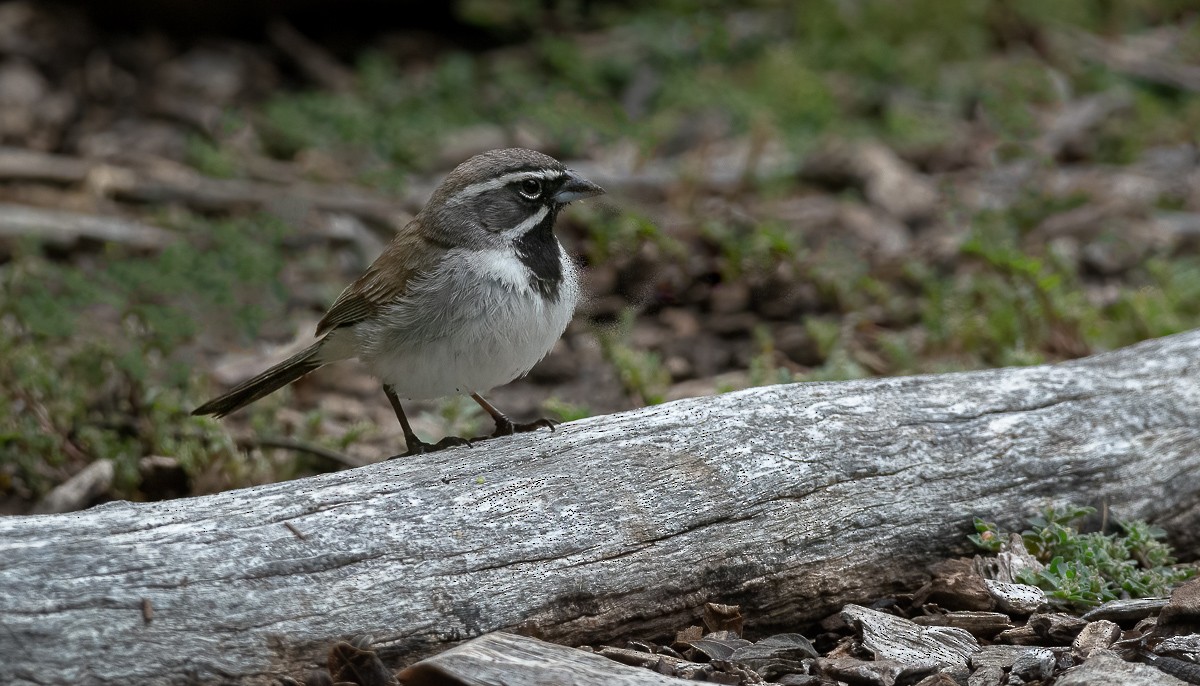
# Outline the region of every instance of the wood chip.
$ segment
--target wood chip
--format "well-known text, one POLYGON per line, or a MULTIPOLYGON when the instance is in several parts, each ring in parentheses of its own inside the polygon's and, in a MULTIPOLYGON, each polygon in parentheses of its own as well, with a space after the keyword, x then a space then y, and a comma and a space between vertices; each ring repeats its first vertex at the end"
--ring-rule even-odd
POLYGON ((1103 619, 1115 622, 1119 624, 1132 623, 1144 618, 1160 613, 1169 602, 1167 598, 1145 598, 1141 599, 1118 600, 1110 601, 1085 613, 1082 618, 1090 622, 1103 619))
POLYGON ((1200 578, 1195 578, 1183 583, 1174 589, 1168 602, 1159 615, 1157 624, 1160 635, 1164 631, 1169 631, 1173 633, 1191 633, 1200 632, 1200 578))
POLYGON ((867 661, 854 658, 839 658, 833 659, 821 658, 818 663, 822 672, 840 681, 869 686, 892 686, 898 682, 909 683, 936 670, 936 666, 929 664, 907 664, 892 660, 881 660, 867 661))
POLYGON ((1069 644, 1089 622, 1074 615, 1057 612, 1055 613, 1036 613, 1030 616, 1027 623, 1038 635, 1052 642, 1062 645, 1069 644))
POLYGON ((361 686, 400 686, 396 679, 383 663, 376 652, 366 647, 370 640, 358 640, 353 643, 343 641, 334 645, 329 654, 327 661, 327 669, 334 683, 348 682, 361 686))
POLYGON ((980 638, 990 638, 1003 631, 1014 628, 1008 615, 1002 613, 992 612, 963 611, 914 617, 912 621, 923 626, 945 626, 961 628, 980 638))
POLYGON ((961 559, 950 559, 938 563, 930 567, 932 579, 914 594, 913 602, 917 605, 931 603, 954 610, 969 611, 989 611, 995 609, 996 601, 984 579, 976 570, 973 560, 961 559))
POLYGON ((723 631, 730 631, 740 636, 743 625, 743 619, 739 606, 713 603, 705 603, 703 614, 703 622, 710 632, 723 631))
POLYGON ((1072 643, 1072 652, 1077 658, 1086 659, 1095 651, 1099 649, 1109 649, 1121 636, 1121 629, 1117 624, 1108 620, 1097 620, 1088 624, 1078 635, 1072 643))
POLYGON ((1002 611, 1012 614, 1026 616, 1031 614, 1047 604, 1045 592, 1038 587, 1025 584, 1008 583, 992 580, 985 581, 988 590, 1002 611))
POLYGON ((1169 675, 1150 665, 1129 663, 1109 651, 1097 651, 1089 660, 1082 665, 1067 670, 1056 682, 1056 686, 1094 686, 1100 684, 1108 686, 1186 686, 1185 682, 1169 675))
POLYGON ((115 473, 113 462, 107 459, 100 459, 94 461, 44 496, 32 509, 33 514, 45 514, 70 512, 84 509, 97 497, 106 492, 112 484, 115 473))
POLYGON ((650 658, 649 669, 633 667, 587 652, 505 632, 495 632, 472 640, 408 667, 397 676, 407 686, 429 686, 452 683, 473 685, 502 684, 509 686, 560 686, 565 683, 580 686, 663 686, 682 685, 689 682, 653 671, 657 656, 629 651, 650 658))
POLYGON ((909 620, 855 605, 847 605, 842 612, 847 621, 857 626, 861 632, 863 646, 872 652, 876 659, 889 659, 912 665, 933 665, 939 668, 950 667, 966 668, 969 657, 980 650, 978 642, 966 631, 952 627, 922 627, 909 620))

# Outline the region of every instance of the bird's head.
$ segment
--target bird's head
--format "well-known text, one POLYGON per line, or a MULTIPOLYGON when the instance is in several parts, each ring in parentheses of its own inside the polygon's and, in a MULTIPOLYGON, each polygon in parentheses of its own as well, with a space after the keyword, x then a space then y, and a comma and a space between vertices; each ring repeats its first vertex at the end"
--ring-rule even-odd
POLYGON ((492 244, 513 242, 532 231, 550 233, 559 210, 572 201, 605 193, 601 187, 581 176, 550 156, 529 149, 511 148, 481 153, 463 162, 448 175, 434 193, 421 215, 426 227, 446 236, 492 244))

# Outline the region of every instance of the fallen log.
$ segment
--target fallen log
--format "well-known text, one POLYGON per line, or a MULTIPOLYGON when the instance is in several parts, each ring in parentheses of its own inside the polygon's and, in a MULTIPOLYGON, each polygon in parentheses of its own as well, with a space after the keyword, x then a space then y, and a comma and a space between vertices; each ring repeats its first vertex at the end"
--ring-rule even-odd
POLYGON ((309 183, 278 184, 240 179, 219 179, 207 177, 182 166, 134 168, 85 159, 0 146, 0 181, 36 181, 88 184, 95 193, 120 200, 147 203, 176 203, 201 212, 222 212, 304 206, 327 212, 350 214, 387 225, 408 217, 408 210, 416 211, 428 196, 424 189, 407 194, 404 199, 394 199, 349 186, 309 183))
POLYGON ((202 497, 155 503, 112 503, 74 514, 0 518, 0 683, 271 683, 273 674, 301 674, 323 656, 335 640, 365 634, 389 663, 410 661, 491 631, 516 628, 561 643, 600 643, 624 636, 659 637, 695 621, 706 601, 740 604, 750 630, 795 629, 855 602, 919 586, 926 564, 959 551, 975 514, 1015 528, 1033 507, 1052 501, 1110 505, 1115 516, 1155 519, 1192 544, 1200 526, 1200 334, 1199 330, 1064 364, 941 375, 759 388, 583 420, 548 431, 303 479, 202 497))
POLYGON ((0 239, 33 237, 42 242, 60 247, 70 247, 83 239, 126 245, 134 249, 148 252, 161 250, 176 240, 178 236, 156 226, 115 217, 91 215, 61 210, 54 210, 0 202, 0 239))

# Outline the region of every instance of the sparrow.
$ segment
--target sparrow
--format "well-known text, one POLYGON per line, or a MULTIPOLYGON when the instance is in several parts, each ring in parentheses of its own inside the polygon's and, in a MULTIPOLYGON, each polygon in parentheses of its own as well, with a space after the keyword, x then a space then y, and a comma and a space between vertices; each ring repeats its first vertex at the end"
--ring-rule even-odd
POLYGON ((468 393, 495 421, 493 437, 555 426, 548 418, 516 424, 481 395, 522 376, 547 355, 572 318, 580 293, 577 268, 552 231, 560 212, 569 202, 602 194, 604 190, 551 157, 532 150, 515 148, 488 151, 468 159, 448 174, 416 217, 395 235, 376 260, 336 300, 317 325, 314 344, 194 410, 191 414, 223 417, 328 364, 356 357, 379 380, 402 428, 409 456, 471 442, 451 435, 432 445, 417 439, 400 402, 468 393))

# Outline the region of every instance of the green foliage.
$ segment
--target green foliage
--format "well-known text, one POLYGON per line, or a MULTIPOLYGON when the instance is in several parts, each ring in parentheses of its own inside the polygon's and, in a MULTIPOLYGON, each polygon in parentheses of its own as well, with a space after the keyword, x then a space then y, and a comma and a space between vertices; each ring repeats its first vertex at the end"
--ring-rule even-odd
POLYGON ((1000 551, 1005 540, 1003 531, 995 524, 984 520, 978 517, 974 517, 973 524, 977 533, 968 535, 968 539, 979 548, 991 553, 996 553, 1000 551))
POLYGON ((643 244, 654 244, 667 256, 681 258, 686 255, 686 249, 675 239, 666 234, 652 218, 635 210, 620 210, 610 205, 582 205, 574 212, 577 219, 587 226, 588 232, 587 256, 590 263, 600 264, 618 257, 625 257, 635 254, 643 244))
POLYGON ((823 317, 811 317, 805 319, 804 326, 811 339, 816 343, 818 354, 824 361, 822 365, 804 374, 796 375, 796 380, 807 381, 832 381, 864 378, 869 375, 867 371, 854 357, 851 351, 852 321, 823 317))
POLYGON ((766 222, 751 226, 733 224, 712 220, 700 226, 700 235, 722 255, 722 280, 733 282, 750 274, 767 272, 781 261, 795 261, 803 255, 797 234, 778 222, 766 222))
POLYGON ((231 152, 199 136, 194 136, 188 139, 186 154, 186 161, 200 172, 216 178, 234 178, 238 172, 238 165, 231 152))
MULTIPOLYGON (((1123 534, 1108 534, 1101 532, 1080 533, 1076 522, 1096 513, 1094 508, 1074 506, 1056 507, 1050 506, 1028 520, 1029 528, 1022 533, 1024 548, 1046 566, 1040 571, 1024 570, 1017 581, 1041 587, 1052 601, 1065 606, 1085 608, 1123 597, 1135 598, 1167 595, 1174 585, 1195 575, 1197 569, 1176 565, 1170 548, 1161 541, 1166 533, 1141 521, 1118 522, 1123 534)), ((980 549, 993 553, 999 552, 1010 536, 993 523, 975 517, 975 533, 967 537, 980 549)))
POLYGON ((550 414, 562 422, 569 422, 589 417, 595 414, 585 405, 577 404, 566 401, 556 397, 552 397, 543 402, 543 409, 550 414))
POLYGON ((766 326, 759 325, 753 332, 756 345, 758 350, 750 362, 749 371, 749 381, 751 386, 763 386, 793 382, 795 378, 790 370, 778 364, 774 340, 766 326))
POLYGON ((114 249, 93 267, 81 267, 52 261, 31 250, 0 268, 0 290, 9 296, 0 301, 0 356, 8 363, 0 367, 0 462, 10 487, 37 498, 61 479, 72 462, 108 458, 116 466, 115 492, 124 497, 137 497, 139 458, 150 455, 173 456, 190 475, 197 476, 219 464, 229 480, 238 483, 264 479, 263 471, 233 445, 227 433, 213 420, 189 417, 187 411, 203 393, 186 360, 174 353, 193 339, 199 328, 214 321, 250 337, 262 322, 265 307, 277 307, 284 295, 278 290, 283 225, 267 217, 209 223, 191 219, 182 222, 180 240, 155 256, 125 255, 114 249))
POLYGON ((666 390, 671 381, 670 374, 664 366, 658 353, 639 349, 631 345, 629 341, 636 314, 635 309, 627 308, 622 314, 616 325, 597 331, 603 354, 615 368, 626 391, 640 400, 643 405, 652 405, 664 402, 666 390))
POLYGON ((491 420, 484 417, 482 409, 474 400, 467 396, 451 396, 437 401, 437 413, 446 435, 454 435, 475 436, 482 432, 485 421, 490 424, 491 420))
POLYGON ((1053 601, 1078 608, 1089 608, 1117 598, 1110 581, 1104 577, 1099 569, 1080 560, 1066 560, 1062 557, 1054 557, 1041 572, 1034 573, 1024 569, 1017 577, 1019 582, 1037 586, 1046 591, 1048 598, 1053 601))

